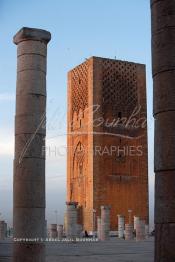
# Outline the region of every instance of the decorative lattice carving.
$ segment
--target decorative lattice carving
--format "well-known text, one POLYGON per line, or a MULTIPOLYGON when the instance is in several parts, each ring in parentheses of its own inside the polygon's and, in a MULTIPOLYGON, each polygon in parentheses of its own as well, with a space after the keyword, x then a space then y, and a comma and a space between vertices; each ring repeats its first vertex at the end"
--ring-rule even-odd
POLYGON ((72 72, 71 90, 72 92, 72 114, 75 112, 79 113, 79 112, 81 108, 83 112, 85 108, 88 107, 88 62, 86 62, 73 69, 72 72))
POLYGON ((112 109, 115 114, 121 112, 122 112, 122 116, 128 116, 134 109, 137 105, 137 99, 138 101, 137 92, 137 78, 136 65, 133 63, 104 59, 103 62, 103 80, 102 78, 103 84, 103 92, 102 90, 104 110, 107 109, 112 108, 112 109))

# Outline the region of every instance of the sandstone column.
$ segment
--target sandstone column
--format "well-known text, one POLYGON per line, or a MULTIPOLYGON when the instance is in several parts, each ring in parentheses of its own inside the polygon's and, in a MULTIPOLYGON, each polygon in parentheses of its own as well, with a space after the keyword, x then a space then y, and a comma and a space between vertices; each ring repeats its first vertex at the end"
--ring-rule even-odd
POLYGON ((110 227, 110 207, 108 206, 101 206, 101 240, 105 240, 109 239, 110 227))
POLYGON ((128 219, 130 225, 131 223, 132 225, 132 210, 128 210, 128 214, 129 220, 128 219))
POLYGON ((145 224, 145 238, 148 239, 149 237, 149 224, 145 224))
POLYGON ((17 77, 16 100, 15 133, 15 148, 14 171, 14 209, 13 214, 14 238, 37 238, 40 240, 26 243, 14 243, 13 261, 16 262, 30 261, 35 262, 41 262, 45 261, 45 249, 44 244, 40 242, 41 238, 45 236, 45 156, 44 152, 46 130, 45 125, 46 103, 46 67, 47 45, 51 38, 50 33, 44 30, 29 28, 24 27, 15 35, 13 41, 18 46, 17 51, 17 77))
POLYGON ((52 238, 57 238, 58 236, 57 228, 57 224, 50 224, 49 229, 49 237, 52 238))
POLYGON ((175 24, 175 0, 151 0, 152 32, 152 68, 154 92, 154 107, 153 112, 155 120, 155 157, 154 161, 155 177, 155 261, 169 261, 167 262, 175 261, 175 250, 174 246, 175 240, 175 174, 175 86, 175 24))
POLYGON ((141 220, 140 219, 136 225, 136 241, 146 240, 145 239, 145 221, 141 220))
POLYGON ((101 218, 99 217, 97 217, 97 236, 100 241, 101 239, 101 218))
POLYGON ((124 238, 124 234, 125 224, 125 219, 123 215, 118 215, 118 237, 120 238, 124 238))
POLYGON ((136 230, 136 227, 137 225, 140 221, 140 217, 136 216, 134 216, 134 230, 136 230))
POLYGON ((97 210, 93 209, 93 237, 95 237, 96 225, 96 211, 97 210))
POLYGON ((131 224, 125 224, 125 240, 132 240, 134 238, 133 231, 133 225, 131 224))
POLYGON ((62 240, 63 236, 63 225, 58 225, 57 228, 58 239, 61 240, 62 240))

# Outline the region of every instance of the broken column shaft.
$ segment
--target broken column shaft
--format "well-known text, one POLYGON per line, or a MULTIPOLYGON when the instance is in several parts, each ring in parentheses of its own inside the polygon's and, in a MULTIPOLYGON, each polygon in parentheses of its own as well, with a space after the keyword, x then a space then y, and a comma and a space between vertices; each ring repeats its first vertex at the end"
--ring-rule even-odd
POLYGON ((120 238, 124 238, 124 234, 125 224, 125 219, 123 215, 118 215, 118 237, 120 238))
POLYGON ((145 239, 145 221, 141 220, 139 220, 136 225, 136 241, 146 240, 145 239))
POLYGON ((108 206, 101 206, 101 240, 105 240, 109 239, 110 227, 110 207, 108 206))
POLYGON ((58 225, 57 228, 58 239, 61 240, 63 237, 63 225, 58 225))
POLYGON ((50 224, 49 229, 49 237, 52 238, 57 238, 58 236, 57 228, 57 224, 50 224))
POLYGON ((134 216, 134 230, 136 230, 136 227, 137 225, 140 221, 140 217, 136 216, 134 216))
POLYGON ((154 97, 153 106, 153 111, 155 122, 155 147, 154 151, 155 189, 155 262, 168 261, 175 261, 175 250, 174 246, 175 240, 175 178, 175 87, 174 89, 175 78, 175 1, 171 0, 151 0, 152 35, 152 64, 153 86, 153 93, 154 97))
POLYGON ((100 241, 101 239, 101 218, 99 217, 97 217, 97 236, 100 241))
MULTIPOLYGON (((15 148, 14 171, 14 211, 13 216, 14 238, 38 238, 40 239, 45 236, 45 152, 44 154, 46 129, 45 125, 46 105, 46 67, 47 45, 51 38, 50 33, 44 30, 28 28, 22 28, 14 37, 13 41, 17 46, 17 76, 16 99, 15 134, 15 148)), ((38 240, 37 242, 32 242, 14 243, 13 261, 24 261, 41 262, 45 261, 45 245, 38 240)))
POLYGON ((134 236, 133 233, 133 225, 131 224, 125 224, 125 240, 132 240, 134 236))

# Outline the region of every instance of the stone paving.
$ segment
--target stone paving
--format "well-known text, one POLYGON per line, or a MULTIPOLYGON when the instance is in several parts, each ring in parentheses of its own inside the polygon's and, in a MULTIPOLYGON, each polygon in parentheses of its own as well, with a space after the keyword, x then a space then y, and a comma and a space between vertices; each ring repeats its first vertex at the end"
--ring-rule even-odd
MULTIPOLYGON (((57 242, 59 243, 47 243, 47 255, 46 262, 92 262, 138 262, 153 262, 154 244, 154 239, 150 238, 147 240, 139 242, 133 241, 128 241, 112 238, 108 241, 98 242, 93 242, 63 243, 57 242)), ((0 262, 12 262, 11 253, 12 255, 12 243, 8 241, 0 241, 0 262)))

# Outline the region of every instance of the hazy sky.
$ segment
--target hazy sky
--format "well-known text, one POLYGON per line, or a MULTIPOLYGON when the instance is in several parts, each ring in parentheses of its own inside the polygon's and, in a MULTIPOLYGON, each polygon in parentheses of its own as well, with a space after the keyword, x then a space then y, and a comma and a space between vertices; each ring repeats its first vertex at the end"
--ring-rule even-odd
POLYGON ((23 26, 40 28, 48 30, 52 33, 52 39, 48 46, 48 72, 47 76, 48 110, 47 116, 48 120, 47 145, 54 150, 56 147, 60 154, 51 152, 50 157, 47 153, 46 171, 47 187, 47 216, 49 223, 55 222, 55 215, 54 210, 58 210, 58 218, 60 223, 62 223, 65 200, 66 184, 66 156, 65 152, 66 140, 66 97, 67 71, 91 56, 99 56, 124 60, 142 63, 145 63, 147 68, 147 88, 148 110, 149 156, 150 212, 152 217, 153 203, 153 185, 154 181, 153 164, 153 133, 152 100, 151 60, 150 39, 150 17, 149 0, 56 0, 32 0, 28 1, 20 0, 0 0, 0 101, 0 202, 0 210, 2 217, 11 223, 12 211, 12 194, 13 172, 14 142, 15 87, 16 81, 16 47, 12 41, 13 35, 23 26))

